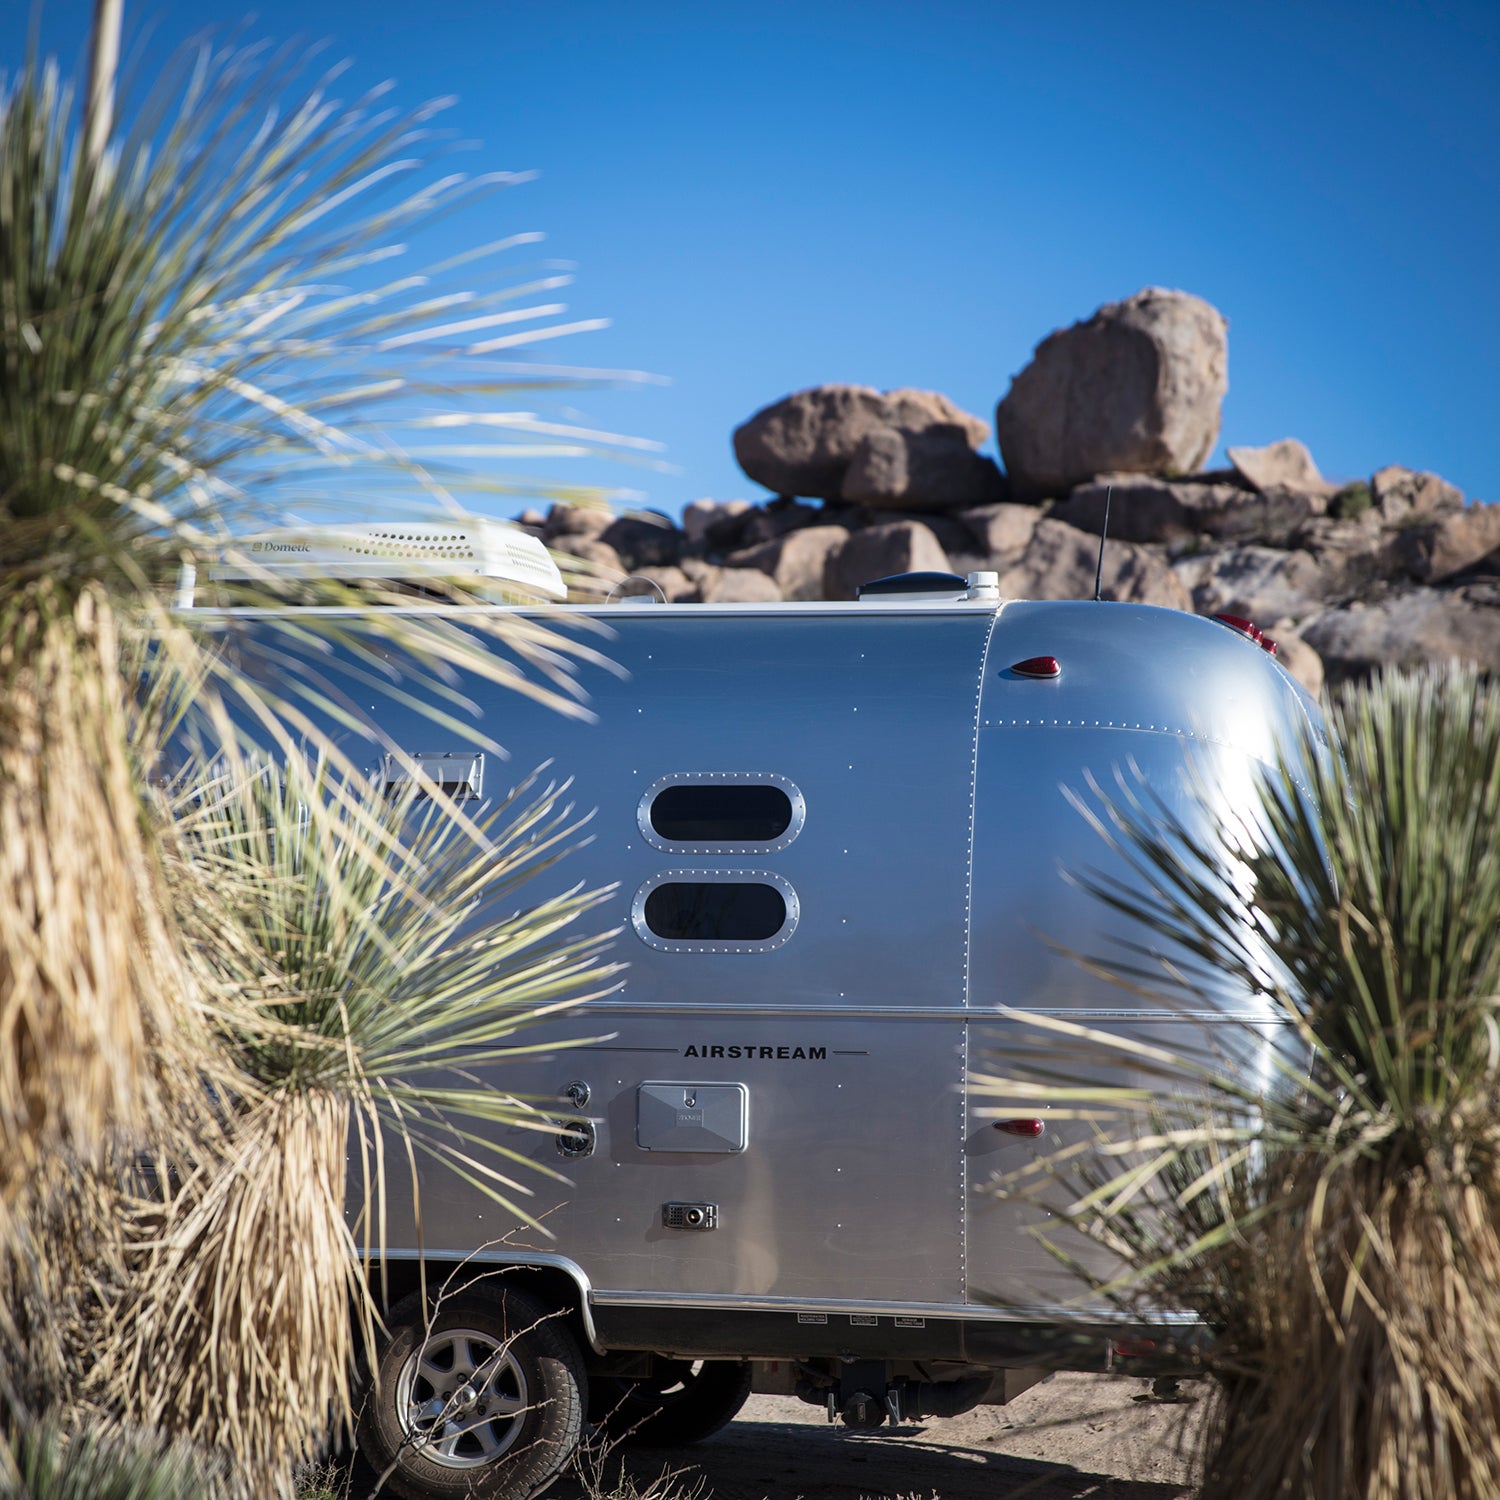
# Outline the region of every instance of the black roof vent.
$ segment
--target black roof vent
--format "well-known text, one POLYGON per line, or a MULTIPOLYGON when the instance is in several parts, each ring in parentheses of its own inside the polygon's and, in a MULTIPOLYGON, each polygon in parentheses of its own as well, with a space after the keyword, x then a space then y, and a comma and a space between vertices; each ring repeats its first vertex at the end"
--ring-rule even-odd
POLYGON ((940 596, 963 598, 967 596, 968 582, 966 578, 952 573, 932 571, 891 575, 860 585, 857 590, 857 599, 887 600, 918 599, 940 596))

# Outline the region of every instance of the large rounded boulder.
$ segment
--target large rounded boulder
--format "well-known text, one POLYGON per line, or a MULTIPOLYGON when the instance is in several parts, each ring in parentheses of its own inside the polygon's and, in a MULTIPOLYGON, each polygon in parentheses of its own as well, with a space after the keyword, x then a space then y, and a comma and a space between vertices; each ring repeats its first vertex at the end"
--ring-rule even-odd
POLYGON ((989 435, 988 426, 939 393, 904 388, 883 393, 864 386, 828 384, 797 392, 759 411, 733 433, 736 458, 749 478, 778 494, 907 511, 963 509, 1004 499, 1003 482, 995 463, 975 450, 989 435))
POLYGON ((1201 468, 1218 438, 1222 401, 1227 389, 1227 324, 1207 301, 1179 291, 1148 288, 1121 302, 1104 305, 1087 320, 1052 334, 1036 347, 1033 359, 1017 376, 996 410, 996 431, 1013 498, 1034 500, 1062 496, 1074 486, 1101 473, 1181 474, 1201 468))

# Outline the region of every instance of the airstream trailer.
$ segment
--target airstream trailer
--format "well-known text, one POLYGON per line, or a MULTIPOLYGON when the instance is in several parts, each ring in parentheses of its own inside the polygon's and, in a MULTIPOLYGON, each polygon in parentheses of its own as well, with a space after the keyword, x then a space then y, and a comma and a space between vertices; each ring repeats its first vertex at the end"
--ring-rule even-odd
POLYGON ((1108 1309, 1080 1338, 1079 1287, 1026 1230, 1038 1211, 984 1189, 1059 1137, 1042 1110, 971 1094, 971 1072, 1017 1047, 1017 1009, 1142 1030, 1165 1046, 1199 1047, 1204 1023, 1234 1034, 1241 1067, 1268 1070, 1274 1020, 1241 994, 1203 995, 1201 1014, 1163 1013, 1095 976, 1067 955, 1102 951, 1124 922, 1066 878, 1112 858, 1066 794, 1130 764, 1166 802, 1188 808, 1190 785, 1211 787, 1230 818, 1253 796, 1254 771, 1315 725, 1317 709, 1251 632, 1167 609, 1116 603, 1000 600, 989 575, 883 580, 855 603, 564 607, 606 624, 613 670, 581 668, 593 720, 568 721, 519 697, 476 685, 476 737, 442 730, 396 699, 368 704, 380 734, 350 751, 380 777, 385 743, 401 746, 457 798, 479 804, 546 760, 595 817, 557 881, 615 888, 603 915, 628 966, 618 990, 547 1023, 560 1050, 523 1057, 492 1077, 497 1088, 556 1101, 557 1135, 517 1132, 511 1145, 567 1173, 541 1234, 507 1236, 492 1203, 456 1177, 423 1176, 421 1247, 412 1222, 390 1226, 395 1288, 378 1384, 360 1428, 361 1446, 406 1497, 524 1496, 563 1465, 585 1422, 622 1410, 636 1434, 661 1442, 692 1440, 723 1425, 753 1389, 810 1399, 853 1426, 952 1413, 1009 1398, 1054 1367, 1103 1368, 1111 1347, 1108 1309), (452 1277, 435 1317, 418 1289, 419 1247, 430 1291, 452 1277), (478 748, 481 730, 507 746, 505 763, 478 748))

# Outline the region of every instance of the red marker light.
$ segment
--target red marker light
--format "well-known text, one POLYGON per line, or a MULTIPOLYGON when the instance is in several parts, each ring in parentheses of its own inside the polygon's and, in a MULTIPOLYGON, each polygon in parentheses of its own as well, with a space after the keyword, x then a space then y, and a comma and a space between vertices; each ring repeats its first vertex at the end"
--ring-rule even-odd
POLYGON ((1045 1125, 1041 1119, 1032 1118, 1002 1120, 994 1122, 994 1128, 1003 1133, 1033 1139, 1040 1137, 1044 1133, 1045 1125))
POLYGON ((1054 656, 1038 656, 1014 663, 1009 670, 1017 676, 1033 679, 1054 679, 1060 676, 1060 665, 1054 656))
POLYGON ((1113 1351, 1122 1357, 1129 1359, 1138 1359, 1147 1357, 1154 1353, 1157 1346, 1155 1340, 1144 1337, 1123 1337, 1112 1340, 1113 1351))
POLYGON ((1263 640, 1263 633, 1253 622, 1246 618, 1227 614, 1216 614, 1212 618, 1217 621, 1224 624, 1258 643, 1263 640))
POLYGON ((1216 614, 1212 618, 1246 636, 1273 656, 1278 655, 1279 645, 1251 621, 1243 617, 1225 614, 1216 614))

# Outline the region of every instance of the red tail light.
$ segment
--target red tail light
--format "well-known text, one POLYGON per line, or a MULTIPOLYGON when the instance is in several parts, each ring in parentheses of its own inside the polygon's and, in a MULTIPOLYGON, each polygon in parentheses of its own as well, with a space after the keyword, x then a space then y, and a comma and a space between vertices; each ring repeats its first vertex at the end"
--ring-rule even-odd
POLYGON ((994 1122, 994 1128, 1004 1133, 1020 1137, 1035 1139, 1044 1134, 1045 1124, 1043 1120, 1035 1118, 1022 1118, 1002 1120, 994 1122))

